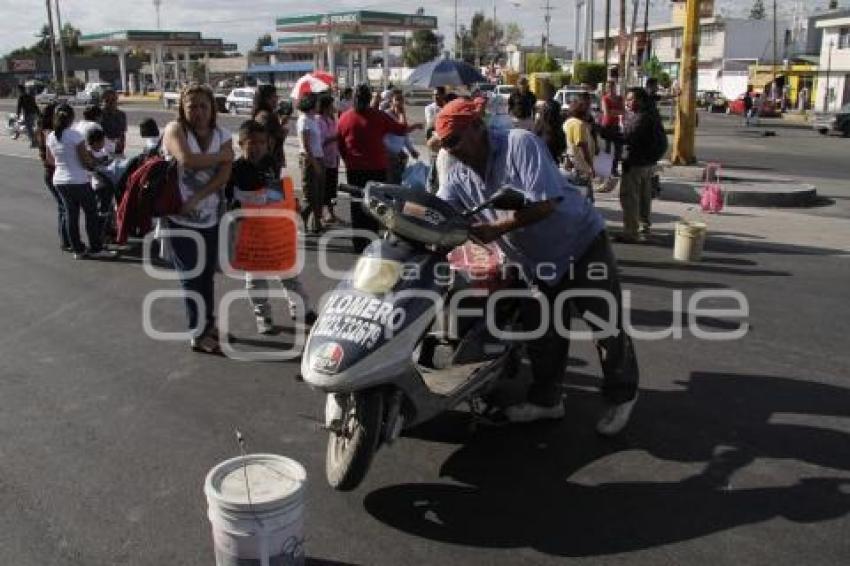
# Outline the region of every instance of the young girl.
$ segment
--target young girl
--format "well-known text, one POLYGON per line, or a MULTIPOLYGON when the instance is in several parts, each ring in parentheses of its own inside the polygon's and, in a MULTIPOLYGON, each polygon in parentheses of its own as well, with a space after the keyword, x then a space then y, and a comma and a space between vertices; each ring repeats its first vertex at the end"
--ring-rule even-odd
POLYGON ((328 95, 320 98, 319 107, 319 124, 322 136, 323 154, 323 163, 325 171, 324 195, 324 210, 323 223, 336 223, 338 220, 334 212, 336 201, 338 181, 338 171, 340 155, 338 145, 338 130, 336 113, 334 107, 334 99, 328 95))
POLYGON ((302 189, 306 198, 306 204, 301 213, 305 226, 310 233, 316 234, 322 231, 322 210, 324 202, 324 155, 321 132, 316 116, 317 102, 317 95, 310 93, 299 100, 298 107, 301 112, 297 122, 297 130, 300 146, 300 158, 302 173, 302 189), (307 223, 312 215, 312 223, 307 223))

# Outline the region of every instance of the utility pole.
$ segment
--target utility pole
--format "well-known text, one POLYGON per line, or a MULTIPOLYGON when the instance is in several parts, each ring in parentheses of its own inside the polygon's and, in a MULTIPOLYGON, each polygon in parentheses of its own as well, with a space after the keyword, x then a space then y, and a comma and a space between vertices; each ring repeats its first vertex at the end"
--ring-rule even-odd
POLYGON ((645 63, 649 58, 649 47, 650 45, 648 33, 648 24, 649 10, 650 0, 645 0, 644 23, 643 28, 643 32, 644 48, 642 54, 641 60, 641 64, 645 63))
POLYGON ((455 48, 455 59, 459 59, 459 47, 460 39, 458 33, 458 0, 455 0, 454 5, 454 26, 455 48))
POLYGON ((587 60, 592 62, 595 61, 595 53, 593 39, 595 7, 595 0, 587 0, 587 16, 586 39, 587 60))
POLYGON ((621 86, 621 95, 624 78, 626 61, 625 57, 626 29, 626 0, 620 0, 619 25, 618 56, 618 81, 621 86))
POLYGON ((689 165, 696 162, 695 147, 696 107, 696 82, 698 51, 700 0, 686 0, 686 17, 683 38, 683 48, 681 62, 681 89, 680 98, 676 107, 676 117, 673 148, 671 158, 671 162, 675 165, 689 165))
POLYGON ((829 109, 830 95, 830 86, 831 64, 831 58, 832 52, 834 45, 834 41, 830 40, 828 47, 828 58, 826 74, 826 78, 824 91, 824 98, 823 111, 827 113, 829 109))
POLYGON ((609 46, 610 38, 610 32, 611 0, 605 0, 605 19, 604 42, 604 51, 603 60, 606 69, 605 76, 606 80, 608 79, 609 67, 609 54, 610 50, 609 46))
POLYGON ((153 4, 155 8, 156 12, 156 22, 157 30, 161 30, 161 24, 160 15, 162 0, 153 0, 153 4))
POLYGON ((55 89, 58 85, 58 75, 56 57, 56 49, 53 23, 52 10, 50 0, 46 0, 46 4, 49 32, 49 45, 53 77, 54 87, 55 89))
POLYGON ((66 57, 65 52, 60 10, 59 5, 59 0, 55 0, 55 6, 57 21, 59 45, 62 76, 63 93, 67 93, 68 91, 66 57))
POLYGON ((546 29, 546 33, 544 47, 544 56, 548 59, 549 48, 550 38, 550 32, 551 12, 554 8, 550 5, 550 0, 547 0, 544 8, 545 12, 544 18, 546 29))
POLYGON ((772 73, 772 95, 774 99, 778 93, 778 86, 776 82, 777 78, 777 9, 776 0, 773 0, 773 42, 772 40, 773 48, 772 73))
POLYGON ((633 10, 631 26, 631 33, 628 39, 628 43, 626 51, 626 64, 623 82, 624 87, 628 87, 630 82, 633 53, 632 47, 636 37, 636 25, 639 0, 633 0, 633 10))

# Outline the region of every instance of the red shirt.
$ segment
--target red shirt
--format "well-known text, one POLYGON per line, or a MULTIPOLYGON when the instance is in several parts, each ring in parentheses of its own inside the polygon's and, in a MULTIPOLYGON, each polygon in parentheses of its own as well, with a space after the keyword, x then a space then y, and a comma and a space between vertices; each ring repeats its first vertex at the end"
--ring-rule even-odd
POLYGON ((340 117, 338 125, 338 137, 339 151, 345 162, 347 170, 384 170, 388 168, 387 153, 384 144, 384 138, 385 134, 405 135, 408 131, 408 127, 404 124, 397 122, 385 113, 370 107, 360 114, 353 109, 345 111, 340 117))
POLYGON ((624 114, 624 108, 623 99, 617 95, 611 95, 605 94, 602 99, 610 114, 602 116, 602 126, 615 126, 619 125, 619 115, 624 114))

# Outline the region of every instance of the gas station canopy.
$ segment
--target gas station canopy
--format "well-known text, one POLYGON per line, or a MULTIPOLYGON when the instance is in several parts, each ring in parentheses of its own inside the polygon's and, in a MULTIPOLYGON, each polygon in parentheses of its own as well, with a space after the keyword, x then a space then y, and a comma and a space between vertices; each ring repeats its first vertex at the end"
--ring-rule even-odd
POLYGON ((437 28, 437 18, 432 16, 357 10, 355 11, 322 13, 278 18, 276 22, 276 31, 285 33, 300 32, 312 33, 316 36, 295 36, 278 38, 277 45, 267 50, 288 53, 314 53, 314 68, 320 69, 325 68, 321 52, 327 50, 327 67, 332 74, 337 74, 336 51, 348 54, 346 77, 349 82, 354 76, 354 56, 359 50, 360 80, 367 80, 368 51, 381 49, 383 84, 387 84, 389 76, 389 48, 405 46, 405 38, 401 36, 390 36, 395 32, 408 32, 424 30, 433 30, 437 28))
POLYGON ((197 52, 224 52, 237 50, 236 44, 226 44, 220 39, 202 38, 201 32, 126 30, 100 33, 96 34, 82 35, 79 41, 81 46, 88 46, 124 48, 154 48, 158 46, 171 47, 188 47, 197 52))
POLYGON ((437 28, 437 18, 430 16, 368 11, 351 11, 278 18, 276 22, 276 28, 278 32, 327 32, 331 31, 340 32, 380 32, 385 30, 402 31, 433 30, 437 28))
MULTIPOLYGON (((273 46, 266 50, 285 52, 314 52, 324 50, 328 44, 328 36, 324 35, 317 36, 294 36, 278 38, 276 47, 273 46)), ((366 48, 381 49, 383 45, 382 37, 377 35, 352 34, 348 33, 333 36, 334 47, 343 50, 366 48)), ((390 36, 390 47, 399 47, 405 45, 405 39, 401 36, 390 36)))
POLYGON ((237 50, 237 44, 224 43, 222 39, 203 38, 201 32, 179 31, 123 30, 84 35, 80 37, 79 44, 83 46, 117 48, 120 65, 123 91, 127 92, 126 53, 133 48, 149 51, 151 55, 151 65, 155 75, 155 82, 161 83, 164 73, 160 70, 164 62, 164 52, 182 53, 188 71, 190 56, 194 54, 202 54, 232 52, 237 50))

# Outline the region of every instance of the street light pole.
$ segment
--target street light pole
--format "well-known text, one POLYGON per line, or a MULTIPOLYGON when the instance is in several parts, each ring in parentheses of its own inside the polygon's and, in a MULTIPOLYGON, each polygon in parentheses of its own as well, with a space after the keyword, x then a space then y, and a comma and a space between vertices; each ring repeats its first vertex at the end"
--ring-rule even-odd
POLYGON ((824 104, 823 111, 827 112, 829 108, 830 96, 830 85, 831 63, 831 55, 834 45, 833 39, 829 41, 828 48, 828 59, 826 75, 824 98, 824 104))
POLYGON ((454 24, 455 50, 455 59, 459 59, 459 46, 460 40, 458 32, 458 0, 455 0, 454 5, 454 24))

